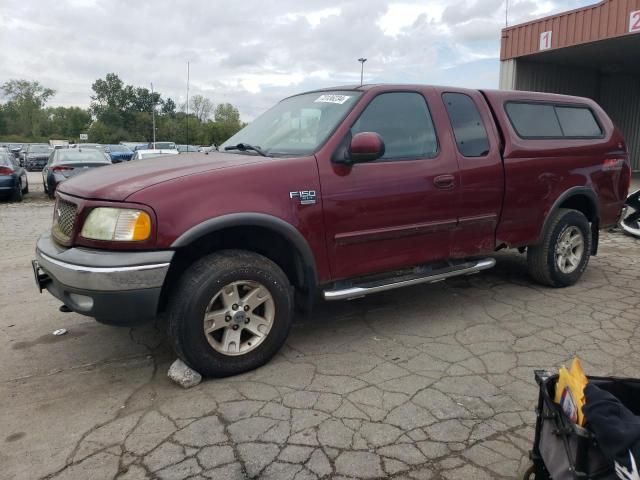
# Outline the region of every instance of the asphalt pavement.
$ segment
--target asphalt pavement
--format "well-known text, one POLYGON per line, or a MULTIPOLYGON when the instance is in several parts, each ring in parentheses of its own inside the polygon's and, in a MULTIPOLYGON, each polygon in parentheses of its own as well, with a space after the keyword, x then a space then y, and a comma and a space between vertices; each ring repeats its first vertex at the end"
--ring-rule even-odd
POLYGON ((29 173, 31 192, 21 204, 0 203, 0 364, 0 479, 272 478, 277 480, 335 478, 471 479, 513 478, 525 467, 532 442, 537 390, 533 380, 533 369, 554 369, 579 355, 588 374, 640 377, 640 330, 640 241, 618 233, 603 233, 600 251, 577 286, 556 290, 535 285, 527 276, 525 257, 513 251, 497 254, 497 267, 479 275, 385 293, 359 300, 320 305, 311 318, 297 319, 285 348, 268 365, 247 374, 221 380, 208 380, 186 391, 167 380, 166 372, 174 357, 165 339, 163 322, 132 328, 108 327, 74 313, 60 313, 58 300, 36 291, 30 264, 37 235, 51 227, 52 202, 44 196, 39 173, 29 173), (68 334, 54 337, 53 330, 65 328, 68 334))

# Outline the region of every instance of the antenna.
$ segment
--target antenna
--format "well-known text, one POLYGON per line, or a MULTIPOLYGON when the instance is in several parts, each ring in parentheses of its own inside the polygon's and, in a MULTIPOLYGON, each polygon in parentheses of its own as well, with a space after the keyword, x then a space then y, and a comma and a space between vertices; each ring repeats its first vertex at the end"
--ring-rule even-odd
POLYGON ((189 128, 188 124, 189 106, 189 90, 190 68, 190 62, 187 62, 187 85, 186 106, 186 135, 187 151, 188 153, 189 137, 189 128))
POLYGON ((156 145, 156 137, 155 116, 155 110, 156 106, 154 94, 153 84, 151 81, 152 106, 152 117, 153 135, 152 133, 153 139, 153 149, 155 149, 156 145))

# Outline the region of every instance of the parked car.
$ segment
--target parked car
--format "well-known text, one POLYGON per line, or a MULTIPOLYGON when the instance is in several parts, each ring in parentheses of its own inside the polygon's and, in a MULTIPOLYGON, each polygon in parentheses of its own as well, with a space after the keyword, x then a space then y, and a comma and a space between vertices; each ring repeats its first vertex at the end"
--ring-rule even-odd
POLYGON ((68 140, 52 139, 50 141, 49 139, 49 144, 52 148, 56 149, 65 148, 69 148, 70 144, 68 140))
POLYGON ((51 198, 53 198, 56 190, 61 183, 71 178, 95 168, 109 165, 112 163, 108 155, 97 149, 88 149, 78 148, 76 149, 58 149, 54 150, 42 172, 43 184, 45 192, 51 198))
POLYGON ((15 158, 12 154, 6 151, 0 151, 0 196, 3 198, 8 198, 12 201, 22 202, 23 195, 29 192, 29 188, 27 174, 26 170, 20 165, 19 160, 15 158))
POLYGON ((20 160, 20 153, 22 150, 23 146, 22 144, 18 144, 12 143, 14 144, 9 144, 8 147, 9 149, 16 159, 20 160))
POLYGON ((195 152, 199 152, 200 150, 201 149, 197 146, 193 145, 177 145, 177 149, 179 153, 195 152))
POLYGON ((53 148, 46 144, 29 144, 24 154, 24 165, 28 171, 41 171, 46 164, 53 148))
POLYGON ((176 150, 177 148, 175 143, 173 142, 149 142, 147 146, 147 149, 151 149, 172 150, 176 150))
POLYGON ((132 142, 122 141, 118 143, 127 147, 131 150, 134 151, 135 151, 136 147, 144 144, 145 146, 148 144, 141 142, 132 142))
POLYGON ((118 163, 131 160, 134 153, 131 149, 126 146, 122 145, 115 144, 113 145, 105 145, 103 150, 106 154, 110 156, 112 163, 118 163))
POLYGON ((175 149, 148 149, 146 150, 137 150, 134 154, 131 160, 139 160, 172 155, 177 155, 179 152, 175 149))
POLYGON ((208 154, 211 152, 216 150, 216 146, 214 145, 210 145, 212 146, 201 146, 199 150, 202 153, 208 154))
POLYGON ((208 156, 189 155, 179 162, 167 157, 89 173, 59 186, 52 229, 38 239, 34 266, 37 282, 72 310, 110 324, 126 325, 163 314, 167 318, 170 340, 180 358, 206 376, 224 376, 250 370, 268 361, 285 342, 296 307, 308 309, 319 291, 326 300, 351 299, 404 286, 436 282, 451 277, 478 273, 495 265, 494 252, 506 248, 526 250, 530 274, 538 283, 552 287, 575 285, 598 250, 599 230, 616 224, 630 184, 629 156, 621 133, 594 100, 532 92, 476 90, 409 85, 378 85, 315 91, 289 97, 250 123, 208 156))
POLYGON ((79 143, 81 144, 76 144, 75 148, 79 148, 88 150, 89 149, 97 149, 101 150, 103 149, 103 145, 102 144, 92 143, 79 143))

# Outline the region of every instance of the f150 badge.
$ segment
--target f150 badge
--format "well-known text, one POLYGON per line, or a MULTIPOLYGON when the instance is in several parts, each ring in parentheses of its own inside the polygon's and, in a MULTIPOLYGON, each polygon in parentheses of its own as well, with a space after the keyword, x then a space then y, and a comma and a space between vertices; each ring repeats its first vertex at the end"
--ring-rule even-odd
POLYGON ((298 198, 301 205, 309 205, 316 204, 316 190, 310 190, 308 191, 293 191, 289 192, 290 199, 298 198))

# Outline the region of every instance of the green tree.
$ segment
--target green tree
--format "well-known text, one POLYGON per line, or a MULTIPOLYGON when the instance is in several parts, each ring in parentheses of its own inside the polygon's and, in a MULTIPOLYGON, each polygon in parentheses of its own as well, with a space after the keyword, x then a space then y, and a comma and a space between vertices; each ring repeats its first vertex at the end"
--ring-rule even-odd
POLYGON ((51 137, 55 135, 66 139, 75 140, 79 139, 79 134, 87 131, 91 123, 91 116, 89 112, 78 107, 57 107, 45 109, 45 113, 46 123, 43 127, 43 133, 51 137))
POLYGON ((170 115, 172 116, 176 114, 176 105, 174 101, 170 98, 168 98, 162 102, 161 111, 162 114, 166 115, 170 115))
POLYGON ((5 112, 9 113, 9 117, 13 124, 10 128, 13 133, 26 136, 37 136, 40 132, 40 125, 43 118, 42 113, 42 109, 48 100, 55 94, 54 90, 43 86, 39 82, 20 79, 13 79, 4 83, 1 88, 4 97, 8 100, 5 106, 5 112))
POLYGON ((240 126, 241 124, 239 111, 236 107, 229 103, 224 103, 216 106, 214 113, 214 118, 216 123, 218 123, 229 126, 240 126))

